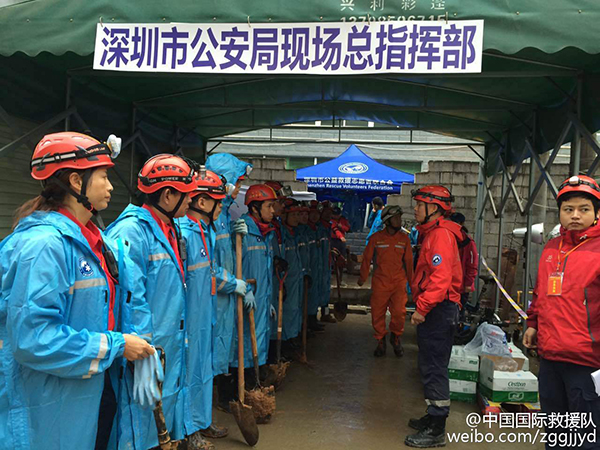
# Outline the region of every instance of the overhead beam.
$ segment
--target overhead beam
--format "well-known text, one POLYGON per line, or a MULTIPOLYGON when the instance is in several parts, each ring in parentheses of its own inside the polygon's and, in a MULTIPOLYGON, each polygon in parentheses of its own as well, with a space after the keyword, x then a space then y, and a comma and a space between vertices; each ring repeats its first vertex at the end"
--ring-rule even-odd
POLYGON ((426 146, 438 146, 461 147, 467 147, 471 145, 484 145, 484 143, 479 144, 475 144, 472 142, 412 142, 390 141, 364 140, 354 140, 338 139, 332 140, 326 139, 312 140, 284 139, 266 139, 262 138, 254 139, 226 138, 210 138, 207 142, 244 143, 261 143, 270 144, 274 143, 289 144, 307 144, 309 145, 316 144, 320 145, 325 144, 364 144, 379 145, 383 144, 388 145, 403 145, 426 146))
POLYGON ((484 51, 482 56, 490 57, 518 62, 525 63, 533 64, 538 66, 543 67, 554 69, 558 69, 564 71, 568 71, 573 72, 575 76, 576 74, 581 70, 577 68, 538 61, 512 56, 500 54, 492 53, 484 51))

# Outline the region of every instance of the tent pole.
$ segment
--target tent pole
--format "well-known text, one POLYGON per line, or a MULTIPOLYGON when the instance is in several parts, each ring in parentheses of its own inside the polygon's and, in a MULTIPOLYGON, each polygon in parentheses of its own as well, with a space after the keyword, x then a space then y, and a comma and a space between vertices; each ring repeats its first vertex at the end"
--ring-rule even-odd
MULTIPOLYGON (((529 294, 530 287, 532 250, 531 232, 533 223, 532 208, 527 211, 527 240, 525 244, 526 248, 526 254, 524 271, 523 294, 523 306, 525 311, 528 311, 530 299, 529 294)), ((528 198, 533 194, 535 183, 533 162, 533 158, 530 157, 529 172, 529 177, 528 198)), ((532 141, 533 151, 535 151, 537 141, 536 137, 537 129, 537 113, 534 113, 532 119, 533 123, 532 130, 532 141)), ((526 329, 526 321, 524 326, 526 329)))
MULTIPOLYGON (((478 253, 481 253, 482 249, 484 226, 484 202, 486 194, 485 179, 485 166, 484 161, 480 161, 479 166, 477 200, 476 222, 475 229, 475 241, 478 253)), ((481 272, 481 257, 478 260, 478 272, 475 281, 475 290, 470 304, 472 305, 476 304, 479 297, 480 287, 480 280, 479 276, 481 272)))
MULTIPOLYGON (((136 140, 134 139, 131 144, 130 170, 130 174, 129 183, 130 186, 134 186, 134 166, 136 147, 136 140)), ((132 104, 131 115, 131 122, 130 127, 131 135, 134 136, 136 129, 136 108, 135 104, 132 104)), ((131 204, 134 198, 130 192, 129 201, 131 204)))
MULTIPOLYGON (((580 173, 581 151, 581 134, 576 128, 574 138, 574 148, 571 157, 572 161, 571 168, 572 166, 572 171, 571 175, 577 175, 580 173)), ((576 113, 579 120, 581 120, 582 87, 582 75, 577 76, 577 86, 576 109, 576 113)))
MULTIPOLYGON (((504 209, 500 207, 499 214, 499 225, 498 238, 497 269, 496 273, 500 280, 502 280, 501 270, 502 268, 502 256, 503 234, 504 217, 503 216, 504 209)), ((495 301, 495 305, 494 312, 497 313, 499 309, 500 295, 500 290, 497 286, 496 290, 495 301)), ((506 177, 503 173, 502 180, 501 195, 503 198, 505 193, 506 187, 506 177)), ((501 158, 504 156, 500 153, 499 157, 501 158)))
MULTIPOLYGON (((71 105, 71 76, 67 75, 66 80, 66 93, 65 110, 69 109, 71 105)), ((63 131, 69 131, 71 124, 70 114, 65 117, 65 130, 63 131)))

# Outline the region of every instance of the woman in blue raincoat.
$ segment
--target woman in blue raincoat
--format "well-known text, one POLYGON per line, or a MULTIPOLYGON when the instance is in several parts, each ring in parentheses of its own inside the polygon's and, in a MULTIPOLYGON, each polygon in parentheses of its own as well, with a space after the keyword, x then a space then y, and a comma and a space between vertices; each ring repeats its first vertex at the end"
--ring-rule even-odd
POLYGON ((216 174, 201 167, 199 173, 195 178, 196 190, 189 195, 192 199, 187 216, 179 220, 187 251, 186 269, 187 297, 187 386, 188 392, 187 397, 193 425, 192 434, 189 440, 194 447, 201 448, 209 448, 213 445, 203 438, 224 438, 228 433, 227 429, 218 427, 212 422, 213 374, 213 366, 214 352, 212 335, 215 325, 218 287, 223 291, 236 293, 242 295, 246 295, 246 283, 233 277, 218 265, 215 257, 216 235, 214 224, 221 213, 222 207, 221 201, 227 196, 224 181, 216 174))
MULTIPOLYGON (((271 303, 272 289, 273 257, 271 241, 274 237, 272 222, 274 211, 274 204, 277 200, 276 193, 268 186, 260 184, 249 187, 245 197, 245 203, 249 211, 240 218, 247 224, 247 232, 242 241, 242 255, 243 277, 247 279, 256 279, 256 284, 247 293, 244 300, 245 312, 254 309, 259 365, 266 365, 269 346, 269 340, 271 328, 270 320, 276 318, 276 312, 271 303)), ((244 368, 252 367, 253 361, 248 316, 244 312, 244 368)), ((236 330, 234 338, 234 351, 231 366, 238 368, 238 342, 236 330)))
MULTIPOLYGON (((216 235, 215 256, 216 264, 224 270, 224 278, 228 280, 235 277, 234 243, 232 240, 231 227, 238 226, 243 235, 246 227, 244 220, 237 220, 234 226, 232 222, 229 209, 237 197, 243 180, 251 171, 252 165, 240 160, 229 153, 211 154, 206 161, 206 168, 222 176, 227 184, 227 196, 222 201, 222 212, 214 223, 216 235)), ((234 323, 236 296, 219 283, 217 287, 217 297, 216 316, 213 329, 213 371, 217 378, 218 396, 218 407, 223 410, 229 410, 229 401, 234 398, 236 380, 229 373, 229 364, 232 357, 234 333, 235 327, 234 323)))
MULTIPOLYGON (((164 349, 166 358, 166 367, 163 388, 163 409, 166 425, 172 439, 179 440, 192 433, 193 426, 189 411, 186 407, 185 373, 186 295, 184 268, 185 252, 179 230, 173 218, 183 217, 187 212, 190 201, 189 194, 196 188, 193 179, 195 174, 193 162, 168 154, 161 154, 148 159, 138 175, 138 189, 147 196, 142 208, 130 204, 107 230, 109 236, 121 238, 129 242, 131 258, 139 269, 139 275, 136 279, 136 291, 144 295, 152 316, 152 339, 154 344, 164 349)), ((120 444, 134 442, 136 449, 146 450, 158 445, 157 431, 152 411, 131 404, 131 410, 124 413, 122 418, 123 426, 131 435, 122 435, 120 444)))
POLYGON ((114 165, 109 146, 81 133, 66 132, 46 135, 35 148, 31 164, 33 178, 42 181, 43 190, 40 195, 24 204, 16 213, 17 224, 14 232, 0 243, 0 271, 2 286, 0 308, 0 449, 106 449, 116 410, 116 395, 107 373, 112 364, 123 356, 129 361, 139 360, 154 353, 153 347, 135 334, 143 334, 149 326, 149 311, 144 310, 143 298, 126 283, 132 267, 124 243, 106 239, 90 220, 93 215, 108 206, 112 189, 106 170, 114 165), (131 309, 137 309, 136 322, 127 323, 129 334, 121 334, 120 316, 131 316, 131 309))

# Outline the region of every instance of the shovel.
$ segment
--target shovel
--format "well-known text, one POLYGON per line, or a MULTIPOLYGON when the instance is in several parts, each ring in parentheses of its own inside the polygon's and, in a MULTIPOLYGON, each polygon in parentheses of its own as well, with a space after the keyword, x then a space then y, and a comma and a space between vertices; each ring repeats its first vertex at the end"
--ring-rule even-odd
MULTIPOLYGON (((230 402, 230 408, 241 432, 248 445, 255 446, 259 439, 259 433, 252 407, 244 404, 245 392, 244 369, 244 343, 243 302, 243 296, 237 295, 237 315, 238 337, 238 392, 239 400, 230 402)), ((242 279, 242 236, 236 233, 236 278, 242 279)))
MULTIPOLYGON (((162 400, 159 400, 156 404, 153 412, 158 435, 159 446, 157 448, 161 450, 188 450, 188 445, 186 440, 171 440, 169 432, 167 428, 162 406, 162 400)), ((155 350, 160 352, 160 360, 164 373, 166 370, 166 356, 163 348, 157 346, 155 350)), ((158 382, 158 386, 162 398, 162 382, 158 382)))
POLYGON ((276 405, 273 386, 265 387, 261 387, 258 353, 255 324, 254 309, 249 312, 249 319, 251 336, 253 359, 256 382, 256 387, 246 393, 247 400, 248 404, 252 407, 257 423, 264 424, 269 422, 275 410, 276 405))
POLYGON ((307 354, 307 341, 308 309, 308 297, 309 285, 308 278, 304 276, 303 304, 303 317, 302 340, 302 353, 299 359, 300 363, 308 365, 307 354))
POLYGON ((283 296, 284 282, 287 276, 287 272, 284 272, 283 278, 278 270, 276 273, 279 282, 278 305, 277 330, 277 342, 276 351, 277 363, 268 365, 269 374, 265 383, 274 386, 275 390, 279 388, 283 382, 290 363, 281 361, 282 332, 283 322, 283 296))

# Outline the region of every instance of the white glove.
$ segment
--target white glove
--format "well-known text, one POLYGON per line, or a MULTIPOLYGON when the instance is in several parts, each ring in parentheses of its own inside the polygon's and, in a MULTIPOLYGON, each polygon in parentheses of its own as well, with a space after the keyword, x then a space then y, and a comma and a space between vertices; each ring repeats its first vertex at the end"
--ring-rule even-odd
POLYGON ((248 288, 247 284, 245 281, 240 279, 236 279, 235 281, 236 283, 236 287, 234 292, 239 295, 245 296, 246 293, 248 288))
POLYGON ((122 142, 122 139, 117 137, 113 134, 111 134, 108 138, 106 144, 107 142, 107 145, 111 151, 111 159, 116 159, 119 154, 120 154, 122 142))
POLYGON ((237 234, 241 234, 243 236, 248 234, 248 227, 246 223, 243 219, 239 219, 234 223, 233 228, 233 232, 237 234))
POLYGON ((277 316, 277 312, 273 305, 270 305, 270 315, 272 320, 275 320, 277 316))

